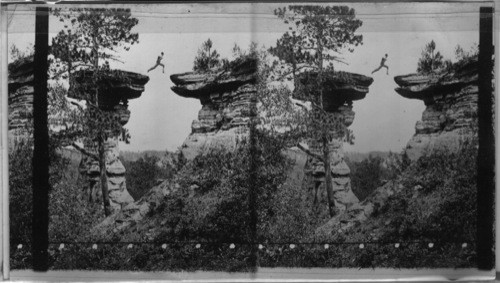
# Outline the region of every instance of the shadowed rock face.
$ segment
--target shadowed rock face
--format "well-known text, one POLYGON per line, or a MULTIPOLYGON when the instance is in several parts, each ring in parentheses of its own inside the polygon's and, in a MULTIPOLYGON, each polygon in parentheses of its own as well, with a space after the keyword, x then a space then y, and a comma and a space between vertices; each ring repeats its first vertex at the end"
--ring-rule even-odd
POLYGON ((171 89, 177 94, 183 97, 199 99, 203 105, 210 102, 210 98, 212 94, 231 92, 246 84, 255 83, 256 79, 257 64, 257 60, 253 59, 248 59, 234 64, 226 70, 221 70, 211 73, 200 73, 190 72, 179 74, 175 74, 170 76, 171 81, 175 84, 171 89))
MULTIPOLYGON (((354 120, 353 101, 363 99, 368 92, 373 79, 359 74, 342 72, 324 74, 323 91, 323 107, 331 116, 341 119, 346 127, 350 126, 354 120)), ((341 137, 331 141, 329 145, 330 151, 330 162, 336 205, 340 210, 344 210, 359 202, 358 198, 352 193, 350 178, 350 170, 344 159, 343 142, 341 137)), ((325 192, 325 188, 320 188, 317 186, 324 186, 325 171, 323 161, 314 158, 310 158, 304 168, 308 173, 306 177, 311 181, 308 181, 315 192, 325 192)), ((305 100, 314 95, 319 95, 317 81, 317 73, 304 73, 299 78, 299 84, 293 95, 294 98, 305 100)), ((323 155, 321 147, 315 148, 310 149, 319 155, 323 155)))
POLYGON ((248 59, 238 62, 233 62, 230 68, 214 72, 200 73, 191 72, 171 75, 171 80, 176 85, 171 88, 178 95, 183 97, 199 99, 202 107, 198 114, 198 119, 193 121, 191 134, 187 138, 182 146, 181 152, 188 160, 193 158, 205 150, 213 147, 222 146, 227 149, 234 149, 239 141, 248 135, 252 104, 255 104, 256 89, 255 85, 256 79, 257 63, 256 59, 248 59))
MULTIPOLYGON (((339 108, 346 103, 363 99, 369 91, 369 87, 373 82, 373 78, 358 74, 345 72, 337 72, 333 73, 325 73, 323 86, 323 106, 326 111, 333 112, 337 112, 339 108)), ((303 99, 304 87, 306 93, 317 92, 318 86, 316 85, 317 77, 317 73, 308 72, 301 75, 299 79, 301 91, 295 91, 293 96, 297 99, 303 99)))
POLYGON ((33 56, 20 59, 8 65, 8 95, 9 93, 8 102, 9 111, 8 124, 8 129, 13 130, 20 129, 26 126, 26 124, 32 120, 33 114, 33 98, 34 90, 33 86, 34 82, 33 71, 33 56))
POLYGON ((451 71, 429 75, 413 74, 395 77, 395 82, 400 86, 395 89, 397 93, 406 98, 422 100, 425 104, 426 108, 422 115, 422 120, 417 122, 415 134, 407 145, 406 152, 409 158, 414 160, 436 149, 443 149, 456 150, 463 139, 476 134, 477 128, 478 72, 477 57, 466 61, 455 64, 451 71))
MULTIPOLYGON (((119 70, 112 70, 98 78, 99 92, 99 107, 104 110, 116 110, 113 108, 123 102, 126 106, 128 100, 139 98, 145 90, 145 84, 149 81, 149 77, 141 74, 119 70)), ((80 100, 85 98, 85 94, 93 90, 94 85, 92 75, 93 77, 93 71, 81 71, 76 73, 74 78, 75 82, 72 86, 69 97, 80 100)))

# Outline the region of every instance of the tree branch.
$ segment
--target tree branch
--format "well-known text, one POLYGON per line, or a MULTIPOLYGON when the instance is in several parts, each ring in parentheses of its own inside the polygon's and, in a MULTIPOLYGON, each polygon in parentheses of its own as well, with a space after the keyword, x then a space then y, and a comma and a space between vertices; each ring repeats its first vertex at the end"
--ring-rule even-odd
POLYGON ((84 111, 83 105, 82 107, 80 104, 79 104, 73 101, 70 101, 70 103, 78 107, 80 109, 78 110, 84 111))
POLYGON ((100 160, 99 159, 97 155, 90 152, 81 147, 77 144, 74 141, 71 145, 76 149, 82 153, 96 160, 100 160))
POLYGON ((298 142, 297 147, 310 156, 317 159, 321 161, 323 161, 323 159, 321 155, 314 153, 311 151, 301 143, 299 143, 298 142))
MULTIPOLYGON (((293 70, 291 70, 280 74, 279 75, 276 80, 280 80, 292 74, 293 72, 293 70)), ((301 70, 305 68, 309 68, 313 70, 316 70, 317 68, 316 66, 302 65, 304 66, 297 67, 295 71, 298 73, 301 70)))

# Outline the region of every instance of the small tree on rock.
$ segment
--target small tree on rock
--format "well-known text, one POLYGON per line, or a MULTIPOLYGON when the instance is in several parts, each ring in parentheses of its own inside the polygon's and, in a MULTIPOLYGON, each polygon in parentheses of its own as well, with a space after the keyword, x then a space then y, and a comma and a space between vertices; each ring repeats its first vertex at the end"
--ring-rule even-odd
POLYGON ((436 51, 436 44, 432 39, 431 42, 427 44, 423 50, 422 49, 421 57, 418 62, 418 66, 417 71, 419 73, 426 74, 433 73, 445 66, 445 61, 444 63, 443 57, 439 51, 436 51))
POLYGON ((221 66, 220 54, 214 48, 212 51, 213 44, 210 38, 204 42, 198 50, 198 54, 195 58, 194 63, 193 70, 197 72, 205 72, 210 70, 221 66))

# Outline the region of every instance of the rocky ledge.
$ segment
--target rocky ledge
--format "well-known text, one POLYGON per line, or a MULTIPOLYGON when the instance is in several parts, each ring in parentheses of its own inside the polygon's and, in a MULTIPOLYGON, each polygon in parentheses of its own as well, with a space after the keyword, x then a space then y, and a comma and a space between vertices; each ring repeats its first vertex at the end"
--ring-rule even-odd
POLYGON ((211 72, 206 72, 200 73, 194 72, 190 72, 179 74, 175 74, 170 76, 171 81, 175 84, 171 89, 177 94, 183 97, 194 98, 199 99, 202 103, 206 102, 209 103, 210 97, 212 94, 222 92, 230 92, 246 84, 256 82, 257 60, 250 58, 249 59, 233 62, 227 68, 211 72))
MULTIPOLYGON (((115 110, 113 108, 123 102, 126 106, 127 100, 139 98, 145 90, 145 86, 149 80, 149 77, 141 74, 120 70, 111 70, 98 78, 97 79, 99 90, 99 106, 104 110, 115 110)), ((75 84, 72 84, 69 97, 80 100, 85 98, 85 95, 94 88, 93 77, 93 71, 80 71, 74 75, 75 84)))
POLYGON ((422 115, 422 120, 417 122, 415 134, 407 144, 406 153, 410 159, 414 160, 437 149, 456 150, 463 139, 477 134, 478 66, 477 57, 454 64, 449 70, 434 74, 425 75, 421 74, 413 74, 394 77, 395 82, 400 86, 395 89, 397 93, 406 98, 422 100, 425 104, 426 108, 422 115))
POLYGON ((8 106, 9 110, 8 125, 8 129, 11 130, 21 129, 27 125, 28 125, 32 118, 33 112, 34 77, 33 76, 33 56, 30 57, 22 58, 13 62, 8 65, 8 106))
MULTIPOLYGON (((340 107, 346 103, 351 104, 352 101, 360 100, 364 98, 369 91, 369 87, 373 82, 373 78, 359 74, 339 71, 337 72, 326 72, 323 79, 324 81, 322 85, 323 89, 323 106, 326 111, 332 112, 336 112, 340 107)), ((294 98, 299 99, 304 99, 304 94, 315 93, 319 86, 316 83, 318 75, 316 72, 309 72, 307 73, 303 73, 299 78, 300 86, 299 91, 294 91, 294 98), (303 86, 306 88, 304 92, 303 86)))
POLYGON ((250 58, 232 62, 228 68, 215 71, 202 73, 192 72, 171 75, 170 78, 175 85, 171 88, 173 92, 182 97, 199 99, 202 107, 198 114, 198 119, 194 120, 191 127, 192 131, 183 144, 181 151, 188 160, 193 158, 207 149, 215 147, 222 146, 227 149, 235 148, 239 140, 244 139, 248 134, 248 126, 250 121, 252 104, 255 104, 256 89, 255 84, 256 80, 257 60, 250 58))

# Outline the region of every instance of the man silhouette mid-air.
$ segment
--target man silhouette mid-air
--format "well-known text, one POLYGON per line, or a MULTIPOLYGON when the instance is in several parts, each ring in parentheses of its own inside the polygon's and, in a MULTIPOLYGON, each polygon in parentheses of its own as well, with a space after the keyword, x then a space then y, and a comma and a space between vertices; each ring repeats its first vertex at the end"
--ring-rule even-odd
POLYGON ((165 67, 161 62, 163 58, 164 54, 162 51, 160 56, 158 56, 157 61, 155 65, 156 66, 154 66, 147 71, 148 72, 149 72, 155 69, 156 67, 161 66, 163 67, 163 74, 164 72, 164 67, 165 67))
POLYGON ((387 60, 388 56, 388 54, 385 54, 385 57, 382 57, 381 62, 379 67, 373 71, 372 70, 372 74, 378 71, 382 68, 383 68, 383 67, 387 69, 387 76, 388 74, 389 67, 385 64, 387 60))

